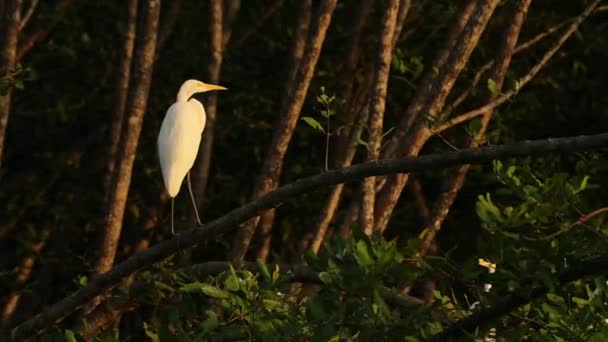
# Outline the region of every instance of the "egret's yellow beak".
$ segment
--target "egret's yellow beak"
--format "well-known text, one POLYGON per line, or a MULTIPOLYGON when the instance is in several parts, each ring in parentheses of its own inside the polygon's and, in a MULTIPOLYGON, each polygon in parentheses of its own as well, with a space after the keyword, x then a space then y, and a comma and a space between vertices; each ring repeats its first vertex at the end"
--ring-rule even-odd
POLYGON ((220 90, 227 90, 227 88, 218 85, 208 84, 201 82, 200 85, 205 91, 220 90))

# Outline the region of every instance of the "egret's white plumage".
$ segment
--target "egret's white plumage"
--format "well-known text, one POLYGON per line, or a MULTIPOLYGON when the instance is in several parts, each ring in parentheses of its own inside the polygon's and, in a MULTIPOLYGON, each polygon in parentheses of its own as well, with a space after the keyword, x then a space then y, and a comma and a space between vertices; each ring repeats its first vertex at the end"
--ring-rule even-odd
MULTIPOLYGON (((188 174, 193 165, 197 155, 199 146, 206 121, 206 114, 203 106, 198 100, 189 98, 196 93, 214 90, 224 90, 224 87, 208 84, 195 80, 188 80, 181 86, 177 96, 177 100, 168 110, 162 123, 157 143, 161 169, 165 187, 172 200, 178 194, 184 179, 188 174)), ((192 192, 190 193, 196 212, 196 206, 192 192)), ((200 223, 197 212, 197 219, 200 223)))

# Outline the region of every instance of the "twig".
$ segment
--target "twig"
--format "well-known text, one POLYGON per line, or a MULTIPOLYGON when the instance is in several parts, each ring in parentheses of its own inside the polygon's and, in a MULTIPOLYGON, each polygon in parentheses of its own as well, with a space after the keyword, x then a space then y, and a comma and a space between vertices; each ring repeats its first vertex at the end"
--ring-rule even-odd
POLYGON ((32 16, 38 4, 38 0, 31 0, 31 2, 30 6, 27 11, 23 16, 19 24, 19 31, 22 31, 28 23, 32 16))

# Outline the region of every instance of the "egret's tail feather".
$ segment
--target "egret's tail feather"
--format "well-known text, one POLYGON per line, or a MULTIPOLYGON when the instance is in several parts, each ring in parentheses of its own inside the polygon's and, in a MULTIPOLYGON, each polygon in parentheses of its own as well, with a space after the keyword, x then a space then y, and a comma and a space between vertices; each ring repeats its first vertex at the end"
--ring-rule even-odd
POLYGON ((190 172, 188 172, 187 175, 187 183, 189 192, 192 202, 194 210, 196 220, 198 225, 202 227, 202 223, 199 215, 197 206, 193 192, 191 184, 190 176, 190 172))

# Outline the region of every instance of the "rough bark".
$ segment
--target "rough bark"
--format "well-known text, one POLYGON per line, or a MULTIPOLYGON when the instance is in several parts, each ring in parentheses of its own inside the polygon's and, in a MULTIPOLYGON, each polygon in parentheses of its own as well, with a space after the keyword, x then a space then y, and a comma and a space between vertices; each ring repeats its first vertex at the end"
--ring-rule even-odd
MULTIPOLYGON (((299 117, 300 111, 305 99, 307 91, 315 69, 316 65, 336 4, 337 0, 328 0, 321 3, 317 22, 312 29, 296 78, 296 86, 293 91, 290 102, 285 113, 283 113, 275 131, 272 142, 267 152, 262 170, 254 192, 254 197, 259 197, 273 189, 278 180, 287 148, 299 117)), ((230 260, 236 263, 242 261, 248 248, 256 229, 259 216, 239 228, 229 256, 230 260)))
MULTIPOLYGON (((443 191, 433 205, 432 215, 426 224, 426 233, 419 249, 418 254, 422 256, 426 255, 433 243, 449 211, 465 181, 470 165, 466 164, 460 166, 452 177, 443 184, 443 191)), ((493 69, 490 73, 489 77, 496 82, 496 91, 500 92, 516 46, 518 38, 526 16, 531 0, 519 0, 515 6, 515 12, 512 20, 504 35, 503 43, 499 50, 493 69)), ((467 141, 468 148, 475 148, 479 146, 479 143, 483 138, 494 111, 490 110, 481 116, 481 126, 479 131, 467 141)), ((490 102, 497 96, 496 92, 487 91, 483 102, 490 102)))
MULTIPOLYGON (((217 111, 217 92, 212 92, 207 95, 205 103, 206 123, 200 145, 197 161, 192 171, 193 190, 199 207, 203 201, 208 183, 214 136, 217 111)), ((223 0, 210 0, 210 16, 209 20, 210 36, 210 62, 208 68, 208 82, 214 84, 218 84, 220 76, 222 62, 224 53, 223 50, 223 0)))
POLYGON ((136 151, 146 109, 151 80, 154 61, 160 5, 160 0, 149 0, 145 2, 144 24, 141 31, 138 35, 138 45, 134 67, 133 84, 130 88, 127 111, 128 119, 123 130, 120 146, 121 146, 117 164, 117 175, 111 187, 109 200, 104 219, 104 224, 98 258, 95 267, 95 273, 100 274, 106 272, 112 267, 118 245, 131 178, 136 151))
MULTIPOLYGON (((293 92, 296 85, 296 78, 304 52, 310 27, 312 2, 309 0, 303 0, 298 3, 298 19, 296 23, 296 29, 292 41, 292 45, 288 65, 286 72, 287 77, 284 82, 285 85, 280 108, 278 113, 285 113, 288 109, 293 92)), ((272 236, 271 232, 275 216, 275 209, 273 208, 263 213, 258 224, 258 228, 261 238, 261 244, 257 251, 257 258, 266 261, 270 251, 272 236)), ((278 187, 278 184, 272 184, 272 188, 278 187)), ((279 168, 278 172, 280 175, 281 171, 279 168)))
MULTIPOLYGON (((334 167, 338 167, 341 162, 349 144, 351 133, 354 127, 358 112, 352 111, 353 101, 359 99, 355 96, 362 93, 362 88, 366 89, 370 88, 367 83, 371 83, 371 68, 367 66, 363 67, 362 73, 365 77, 364 81, 360 82, 358 90, 355 86, 357 78, 359 63, 361 56, 361 39, 370 15, 373 3, 371 0, 361 0, 351 24, 352 27, 349 40, 344 64, 340 73, 341 84, 340 89, 340 97, 348 101, 343 110, 336 115, 334 121, 334 126, 338 128, 340 134, 335 134, 333 141, 333 155, 334 167)), ((366 98, 369 93, 365 91, 366 98)))
MULTIPOLYGON (((2 31, 3 35, 0 39, 0 78, 5 78, 10 79, 16 65, 17 59, 16 59, 18 39, 19 27, 21 20, 21 10, 22 0, 7 0, 4 6, 5 8, 0 19, 0 23, 3 27, 2 31)), ((2 167, 2 160, 4 148, 6 133, 10 111, 10 107, 12 92, 10 85, 4 94, 0 93, 0 171, 2 167)))
POLYGON ((113 112, 109 135, 109 145, 107 153, 107 166, 106 173, 104 177, 104 188, 106 201, 103 205, 108 206, 110 185, 115 177, 115 168, 120 138, 125 119, 124 115, 128 92, 135 40, 137 21, 138 0, 128 0, 126 4, 127 8, 127 25, 124 34, 124 39, 117 82, 115 106, 113 112))
MULTIPOLYGON (((453 45, 451 52, 445 60, 444 66, 439 74, 434 78, 432 91, 428 95, 423 106, 420 107, 420 111, 414 111, 411 113, 425 113, 425 115, 418 118, 417 122, 402 151, 404 156, 411 157, 417 155, 431 135, 431 131, 427 120, 434 118, 438 114, 454 84, 469 58, 499 1, 494 0, 481 1, 470 16, 460 35, 453 45)), ((393 210, 399 199, 401 192, 406 184, 408 177, 407 173, 389 177, 381 192, 377 195, 375 211, 375 223, 380 232, 385 230, 393 210)), ((425 88, 422 88, 423 93, 425 88)))
POLYGON ((497 159, 524 157, 545 156, 549 153, 569 153, 602 149, 608 144, 608 133, 589 136, 581 136, 566 138, 554 138, 531 141, 525 141, 507 145, 483 147, 475 149, 409 158, 386 160, 364 163, 345 169, 335 170, 303 179, 270 192, 227 214, 200 227, 186 231, 156 245, 118 264, 110 271, 93 278, 88 284, 53 305, 47 306, 45 310, 11 330, 10 336, 0 336, 0 340, 13 340, 18 341, 37 334, 61 320, 95 297, 111 288, 130 275, 179 251, 216 238, 220 234, 228 233, 240 223, 259 214, 262 210, 277 206, 290 198, 327 186, 359 180, 365 177, 400 173, 419 172, 430 169, 441 169, 463 164, 478 164, 497 159))
MULTIPOLYGON (((391 0, 387 3, 385 12, 382 19, 382 26, 375 71, 373 91, 371 95, 370 106, 370 115, 368 125, 368 143, 367 160, 372 161, 379 160, 384 117, 385 105, 393 46, 393 40, 399 6, 399 0, 391 0)), ((374 228, 374 221, 375 177, 369 177, 364 180, 362 188, 363 192, 360 220, 361 229, 370 236, 374 228)))

